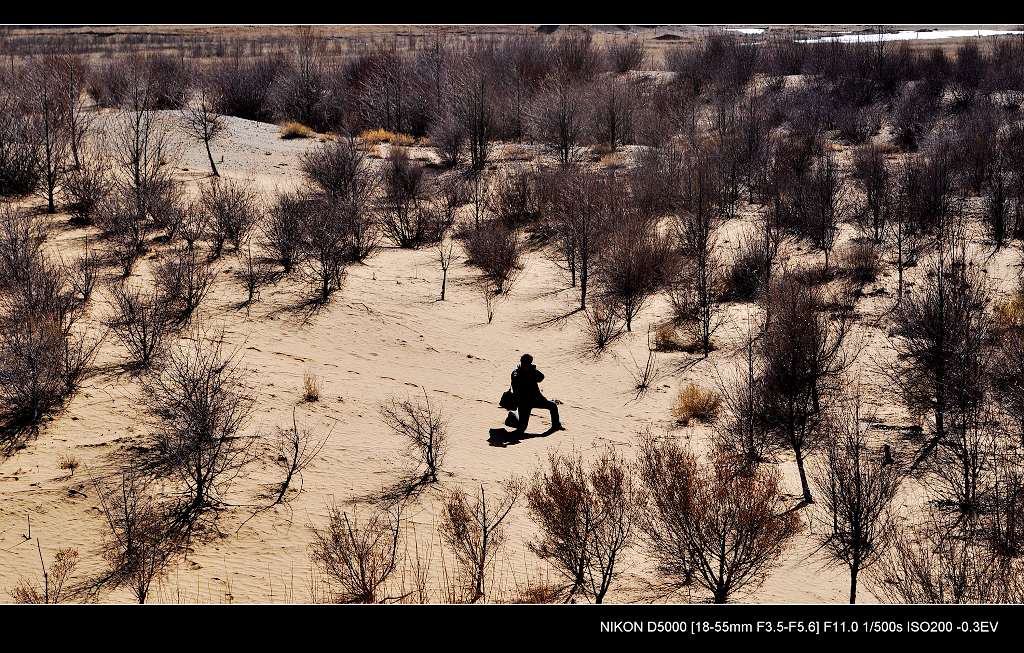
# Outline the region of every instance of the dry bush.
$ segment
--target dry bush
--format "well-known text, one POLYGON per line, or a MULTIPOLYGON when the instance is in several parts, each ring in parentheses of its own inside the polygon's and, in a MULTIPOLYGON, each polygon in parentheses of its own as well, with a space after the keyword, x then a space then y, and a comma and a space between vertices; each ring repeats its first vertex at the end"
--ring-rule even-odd
POLYGON ((497 179, 490 201, 490 207, 493 211, 496 218, 502 222, 507 228, 514 229, 519 228, 535 221, 539 216, 539 211, 534 180, 530 171, 524 170, 508 172, 497 179))
POLYGON ((771 264, 773 256, 771 250, 765 247, 765 240, 756 233, 748 233, 741 238, 739 246, 731 261, 721 275, 722 298, 741 301, 753 301, 764 293, 766 280, 765 272, 771 264))
POLYGON ((26 283, 36 261, 40 259, 46 237, 46 227, 30 212, 16 208, 9 204, 4 204, 0 209, 0 289, 26 283))
POLYGON ((487 495, 485 488, 481 485, 478 492, 471 497, 460 487, 449 493, 444 505, 439 531, 442 542, 449 548, 455 560, 457 574, 456 581, 458 594, 451 599, 473 603, 486 598, 488 590, 488 577, 492 571, 496 557, 506 542, 507 532, 504 524, 522 489, 518 482, 513 481, 505 485, 503 494, 496 499, 487 495))
POLYGON ((637 38, 626 38, 613 40, 607 45, 605 56, 611 67, 612 71, 622 74, 632 70, 641 70, 645 60, 645 42, 637 38))
POLYGON ((402 147, 407 147, 413 145, 415 141, 413 137, 407 134, 398 133, 378 128, 379 129, 365 130, 359 133, 358 138, 366 144, 373 146, 382 143, 387 143, 391 145, 402 147))
POLYGON ((57 458, 58 468, 64 471, 67 471, 69 476, 73 476, 75 472, 80 465, 80 460, 72 454, 62 454, 57 458))
POLYGON ((385 425, 404 439, 413 460, 424 468, 420 476, 410 484, 414 487, 422 484, 436 482, 438 473, 443 466, 448 449, 447 423, 440 409, 431 403, 428 394, 424 388, 422 402, 410 398, 403 400, 392 398, 379 407, 380 416, 385 425))
POLYGON ((247 240, 253 228, 261 222, 262 211, 258 194, 252 182, 223 179, 215 179, 202 187, 199 196, 199 205, 206 215, 205 220, 208 225, 213 246, 211 257, 215 259, 220 256, 226 243, 230 242, 237 252, 247 240))
POLYGON ((739 595, 748 594, 759 588, 801 525, 796 513, 782 510, 782 493, 777 472, 763 465, 751 474, 739 474, 727 457, 716 454, 710 463, 701 463, 692 452, 671 440, 659 442, 649 435, 643 438, 638 470, 646 499, 639 523, 646 537, 646 546, 660 580, 653 588, 661 597, 691 590, 695 586, 706 592, 715 603, 724 603, 739 595))
POLYGON ((844 251, 840 265, 843 270, 855 283, 862 284, 875 281, 881 271, 881 259, 876 245, 869 241, 859 241, 853 243, 844 251))
POLYGON ((271 505, 278 505, 288 501, 288 493, 297 479, 300 484, 295 493, 302 491, 302 474, 319 455, 325 446, 330 436, 330 432, 321 435, 308 429, 299 428, 293 408, 292 429, 277 429, 277 454, 274 458, 275 464, 283 472, 283 479, 271 487, 272 501, 271 505))
POLYGON ((521 270, 521 260, 522 250, 517 232, 508 228, 497 219, 488 219, 475 226, 468 226, 459 235, 467 255, 467 261, 481 270, 485 279, 491 283, 497 294, 509 294, 521 270))
POLYGON ((310 546, 310 558, 321 573, 329 579, 333 603, 382 603, 393 602, 402 598, 389 592, 391 578, 399 566, 399 548, 402 538, 402 523, 401 506, 397 504, 389 509, 378 509, 361 521, 357 513, 342 512, 337 506, 330 506, 328 524, 323 530, 313 527, 313 541, 310 546))
POLYGON ((311 199, 300 192, 292 192, 279 194, 268 212, 268 218, 263 227, 263 245, 276 262, 281 265, 285 273, 289 273, 301 259, 302 251, 302 226, 304 222, 303 214, 310 209, 311 199))
POLYGON ((83 154, 80 164, 69 172, 64 180, 62 189, 68 205, 67 208, 73 224, 82 225, 90 225, 94 223, 104 199, 113 189, 114 182, 110 165, 105 156, 98 151, 83 154))
POLYGON ((267 263, 253 257, 251 245, 247 245, 245 255, 242 259, 242 265, 238 274, 246 290, 246 299, 242 302, 242 306, 249 307, 260 299, 260 291, 272 278, 272 271, 267 263))
POLYGON ((194 249, 181 248, 174 250, 155 267, 154 280, 161 293, 161 300, 164 304, 165 316, 179 326, 187 325, 195 312, 212 287, 216 277, 216 270, 194 249))
POLYGON ((596 352, 602 352, 613 342, 625 333, 625 323, 618 311, 616 306, 602 299, 596 301, 592 301, 589 307, 585 310, 586 327, 588 338, 596 352))
POLYGON ((279 128, 279 138, 286 139, 312 138, 316 133, 313 129, 301 123, 293 121, 288 121, 281 124, 279 128))
POLYGON ((355 142, 350 139, 343 139, 324 144, 302 155, 301 162, 301 169, 308 185, 316 191, 343 200, 362 198, 372 195, 376 182, 375 176, 370 171, 365 152, 357 148, 355 142))
POLYGON ((655 222, 640 215, 627 213, 616 216, 616 226, 608 235, 597 263, 597 270, 602 296, 619 307, 627 331, 631 331, 633 320, 657 292, 667 286, 670 279, 674 279, 677 260, 673 253, 669 239, 664 235, 658 233, 655 222))
POLYGON ((64 602, 68 598, 66 590, 68 582, 79 562, 79 555, 76 549, 69 547, 60 548, 55 552, 51 566, 47 567, 44 561, 39 541, 37 538, 37 546, 41 568, 42 583, 38 584, 26 578, 21 578, 15 588, 10 594, 14 602, 24 604, 56 604, 64 602))
POLYGON ((756 354, 754 334, 749 331, 744 349, 744 359, 741 365, 737 365, 735 377, 730 383, 720 383, 725 416, 717 422, 714 437, 714 444, 718 451, 735 461, 739 472, 750 474, 758 465, 770 460, 779 445, 763 421, 763 371, 756 354))
POLYGON ((681 387, 671 409, 672 414, 678 423, 684 426, 689 425, 690 419, 697 419, 703 422, 710 424, 716 421, 722 405, 722 398, 720 394, 713 390, 704 389, 692 383, 681 387))
POLYGON ((319 401, 320 395, 320 384, 319 377, 306 370, 303 376, 303 397, 306 402, 314 402, 319 401))
POLYGON ((1022 584, 1022 571, 1018 561, 1003 556, 988 543, 978 543, 969 532, 970 522, 960 526, 948 523, 940 515, 928 514, 923 521, 905 528, 897 529, 885 554, 869 572, 870 587, 875 596, 884 601, 895 603, 934 604, 965 604, 1017 602, 1021 600, 1022 584))
POLYGON ((113 315, 106 324, 118 340, 128 351, 130 365, 139 369, 148 369, 162 354, 171 329, 171 318, 167 314, 167 304, 162 293, 156 290, 147 291, 132 287, 123 282, 111 287, 111 300, 113 315))
POLYGON ((427 185, 423 166, 411 160, 405 148, 392 148, 388 156, 383 179, 384 197, 378 210, 378 222, 384 235, 398 247, 413 248, 437 242, 441 235, 434 213, 430 209, 427 185))
POLYGON ((530 516, 540 528, 540 538, 529 543, 530 549, 543 560, 550 561, 568 584, 562 588, 568 601, 578 594, 592 597, 597 605, 602 603, 613 582, 622 571, 615 566, 623 551, 631 545, 637 498, 632 482, 631 469, 611 450, 607 450, 592 465, 586 466, 580 456, 549 454, 548 469, 536 472, 526 494, 530 516))
POLYGON ((345 277, 347 264, 353 260, 351 224, 366 217, 363 208, 349 203, 335 202, 328 198, 316 198, 305 206, 299 217, 302 221, 299 227, 299 250, 301 254, 302 271, 315 293, 314 303, 326 304, 332 295, 342 287, 345 277), (353 211, 361 213, 353 216, 353 211))
POLYGON ((81 316, 84 305, 78 299, 63 269, 39 257, 31 261, 22 281, 0 293, 0 452, 19 445, 19 436, 35 433, 42 418, 61 409, 78 388, 88 371, 101 339, 89 342, 73 328, 81 316))
POLYGON ((0 196, 22 196, 32 193, 38 186, 42 178, 42 160, 37 128, 27 113, 22 107, 22 102, 13 90, 6 90, 0 94, 0 196))
POLYGON ((166 507, 154 498, 148 479, 133 471, 124 470, 118 477, 118 482, 94 482, 107 527, 102 544, 102 555, 108 566, 105 574, 87 584, 87 591, 96 592, 104 587, 127 588, 139 604, 144 604, 149 596, 152 584, 164 575, 180 543, 173 532, 168 531, 166 507))
POLYGON ((189 341, 184 341, 162 358, 154 372, 142 378, 143 405, 154 426, 148 447, 138 453, 137 468, 155 478, 167 480, 175 489, 176 503, 171 510, 175 532, 190 534, 205 516, 216 519, 221 508, 230 503, 228 495, 235 481, 257 457, 256 437, 243 433, 255 400, 251 391, 245 384, 246 371, 236 353, 225 353, 223 337, 208 338, 197 332, 189 341))
POLYGON ((218 113, 263 122, 273 122, 273 113, 269 98, 272 83, 281 65, 280 59, 272 56, 238 57, 220 61, 209 72, 208 78, 211 107, 218 113))
POLYGON ((656 351, 667 352, 678 351, 683 349, 678 330, 676 324, 672 321, 667 321, 657 326, 654 332, 653 344, 656 351))

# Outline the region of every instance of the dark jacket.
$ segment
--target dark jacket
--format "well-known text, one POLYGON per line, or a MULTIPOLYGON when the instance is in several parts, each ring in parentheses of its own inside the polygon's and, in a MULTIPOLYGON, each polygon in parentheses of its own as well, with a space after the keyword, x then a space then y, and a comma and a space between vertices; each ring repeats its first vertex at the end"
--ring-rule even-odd
POLYGON ((539 388, 538 383, 544 379, 544 375, 533 365, 525 366, 521 365, 511 374, 511 383, 512 389, 519 403, 523 405, 532 405, 536 402, 545 400, 539 388))

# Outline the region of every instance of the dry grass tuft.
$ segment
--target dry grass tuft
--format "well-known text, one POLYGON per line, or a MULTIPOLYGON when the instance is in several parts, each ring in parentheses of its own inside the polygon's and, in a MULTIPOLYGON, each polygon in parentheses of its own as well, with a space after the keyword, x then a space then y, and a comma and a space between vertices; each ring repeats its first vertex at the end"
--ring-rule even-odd
POLYGON ((315 132, 309 127, 301 123, 293 121, 289 121, 280 125, 280 139, 311 138, 315 136, 315 132))
POLYGON ((315 402, 319 400, 320 396, 320 379, 309 371, 307 370, 304 374, 303 382, 304 392, 303 397, 308 402, 315 402))
POLYGON ((415 144, 415 140, 412 136, 405 134, 393 132, 383 129, 376 129, 372 130, 365 130, 359 134, 359 138, 365 143, 371 145, 376 145, 382 143, 388 143, 392 145, 404 146, 411 146, 415 144))
POLYGON ((722 401, 721 396, 713 390, 706 390, 692 383, 681 388, 672 408, 672 414, 678 423, 684 426, 688 426, 691 419, 697 419, 706 423, 714 422, 720 410, 722 401))
POLYGON ((80 461, 72 454, 63 454, 58 457, 58 468, 69 473, 71 477, 80 465, 80 461))

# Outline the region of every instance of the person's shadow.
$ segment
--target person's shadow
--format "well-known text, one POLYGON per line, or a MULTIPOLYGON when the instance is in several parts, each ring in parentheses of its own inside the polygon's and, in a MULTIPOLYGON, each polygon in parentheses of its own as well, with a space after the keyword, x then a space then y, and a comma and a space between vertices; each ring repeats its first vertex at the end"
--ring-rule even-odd
POLYGON ((542 437, 546 437, 557 431, 551 427, 546 431, 542 433, 519 433, 514 430, 503 428, 490 428, 488 442, 490 446, 501 447, 518 444, 523 440, 542 437))

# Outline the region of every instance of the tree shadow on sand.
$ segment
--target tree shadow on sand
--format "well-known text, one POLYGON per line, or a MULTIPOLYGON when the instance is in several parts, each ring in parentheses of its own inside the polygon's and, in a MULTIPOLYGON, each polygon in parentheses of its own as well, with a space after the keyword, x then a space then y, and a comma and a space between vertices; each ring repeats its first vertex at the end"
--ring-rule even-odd
POLYGON ((503 428, 490 428, 488 442, 490 446, 499 447, 505 447, 518 444, 522 441, 528 439, 547 437, 556 432, 556 429, 550 428, 546 431, 542 433, 519 433, 514 430, 503 428))

